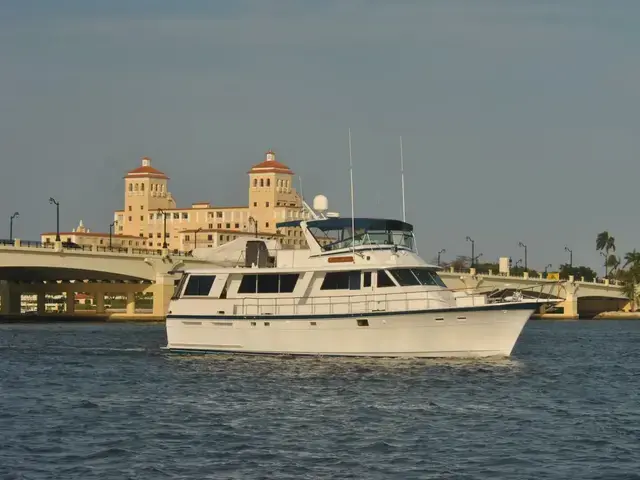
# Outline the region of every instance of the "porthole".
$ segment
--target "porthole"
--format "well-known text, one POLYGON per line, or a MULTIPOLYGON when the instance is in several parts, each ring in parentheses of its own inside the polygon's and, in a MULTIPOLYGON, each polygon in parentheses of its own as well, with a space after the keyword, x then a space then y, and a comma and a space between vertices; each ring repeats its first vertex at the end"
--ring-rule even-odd
POLYGON ((361 327, 368 327, 369 325, 369 323, 367 319, 357 319, 357 325, 361 327))

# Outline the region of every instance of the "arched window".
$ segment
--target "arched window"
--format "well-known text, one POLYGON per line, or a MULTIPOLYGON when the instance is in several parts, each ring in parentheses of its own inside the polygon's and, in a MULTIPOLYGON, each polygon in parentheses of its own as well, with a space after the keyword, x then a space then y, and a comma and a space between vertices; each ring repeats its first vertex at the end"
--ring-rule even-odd
POLYGON ((267 179, 266 182, 266 186, 269 187, 270 187, 270 179, 267 179))
POLYGON ((162 192, 164 192, 165 188, 165 185, 163 184, 160 185, 161 191, 162 192))
POLYGON ((128 189, 131 193, 133 190, 133 183, 129 183, 128 185, 128 189))
POLYGON ((255 187, 259 186, 258 185, 258 180, 254 178, 253 185, 255 187))
POLYGON ((264 179, 261 178, 260 181, 260 187, 263 187, 264 185, 264 179))
POLYGON ((143 184, 140 185, 140 190, 143 191, 146 189, 144 187, 146 186, 143 184))
POLYGON ((135 191, 138 191, 139 189, 139 184, 136 183, 135 186, 135 191))

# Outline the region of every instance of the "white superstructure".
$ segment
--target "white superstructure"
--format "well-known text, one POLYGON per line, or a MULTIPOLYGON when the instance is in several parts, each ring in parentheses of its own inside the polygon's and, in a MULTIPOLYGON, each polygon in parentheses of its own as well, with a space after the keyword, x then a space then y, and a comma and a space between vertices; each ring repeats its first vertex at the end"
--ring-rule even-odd
POLYGON ((278 226, 301 226, 310 249, 271 249, 261 240, 248 241, 241 266, 191 270, 184 273, 169 307, 166 323, 169 351, 207 351, 265 354, 429 357, 465 357, 508 356, 528 319, 541 303, 539 299, 524 300, 521 293, 511 294, 507 301, 476 292, 449 290, 438 275, 436 266, 426 264, 415 252, 412 225, 396 220, 334 217, 284 223, 278 226))

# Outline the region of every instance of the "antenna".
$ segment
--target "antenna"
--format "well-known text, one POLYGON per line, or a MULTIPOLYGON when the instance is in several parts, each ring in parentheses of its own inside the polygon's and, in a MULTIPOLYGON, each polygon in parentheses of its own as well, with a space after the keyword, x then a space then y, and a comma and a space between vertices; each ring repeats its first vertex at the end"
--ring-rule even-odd
POLYGON ((406 222, 406 214, 405 193, 404 170, 403 151, 402 136, 400 136, 400 151, 401 173, 402 196, 402 216, 403 222, 406 222))
POLYGON ((303 202, 304 202, 303 188, 301 176, 299 174, 298 179, 299 179, 300 193, 300 197, 303 202))
POLYGON ((349 136, 349 154, 350 176, 350 189, 351 201, 352 233, 352 249, 355 254, 355 224, 354 201, 354 195, 353 172, 352 149, 351 134, 350 127, 348 132, 349 136))

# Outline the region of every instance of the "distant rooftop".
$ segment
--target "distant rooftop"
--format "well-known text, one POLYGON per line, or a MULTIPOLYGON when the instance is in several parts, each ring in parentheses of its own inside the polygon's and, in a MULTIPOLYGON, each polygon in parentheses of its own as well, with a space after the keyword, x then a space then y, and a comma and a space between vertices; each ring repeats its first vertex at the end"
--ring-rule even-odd
POLYGON ((158 170, 151 166, 151 159, 148 157, 143 157, 141 160, 141 166, 134 169, 128 172, 125 178, 133 178, 146 177, 168 179, 170 178, 163 172, 158 170))
POLYGON ((294 173, 289 167, 277 161, 275 153, 271 149, 265 153, 265 160, 255 165, 250 169, 248 173, 281 173, 293 175, 294 173))

